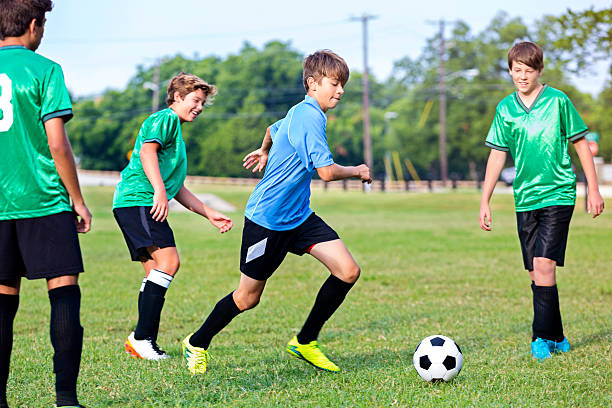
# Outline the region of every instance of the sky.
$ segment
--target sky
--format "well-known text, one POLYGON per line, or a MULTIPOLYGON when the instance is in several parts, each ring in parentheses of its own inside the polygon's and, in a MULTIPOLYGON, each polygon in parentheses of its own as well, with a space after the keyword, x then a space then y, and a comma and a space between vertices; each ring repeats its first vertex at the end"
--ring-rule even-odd
MULTIPOLYGON (((134 74, 138 65, 151 66, 158 58, 179 53, 187 57, 216 55, 222 58, 238 52, 246 41, 259 48, 271 40, 289 41, 294 48, 305 54, 320 49, 330 49, 344 57, 351 69, 363 71, 362 36, 362 23, 351 19, 365 14, 375 16, 368 24, 368 65, 372 74, 381 82, 390 76, 394 62, 406 56, 417 58, 426 44, 426 40, 437 33, 439 20, 467 22, 474 34, 482 31, 501 10, 513 17, 520 17, 527 25, 546 15, 561 15, 568 9, 579 11, 592 7, 598 10, 611 6, 612 2, 603 0, 515 0, 511 1, 481 0, 429 0, 420 2, 391 0, 335 0, 327 2, 288 1, 284 0, 235 1, 154 0, 146 1, 108 0, 101 2, 77 0, 55 0, 54 10, 48 14, 44 40, 37 52, 62 64, 69 89, 77 96, 98 95, 106 89, 123 89, 134 74)), ((591 73, 574 78, 573 83, 583 91, 597 94, 608 77, 606 64, 598 64, 591 73)))

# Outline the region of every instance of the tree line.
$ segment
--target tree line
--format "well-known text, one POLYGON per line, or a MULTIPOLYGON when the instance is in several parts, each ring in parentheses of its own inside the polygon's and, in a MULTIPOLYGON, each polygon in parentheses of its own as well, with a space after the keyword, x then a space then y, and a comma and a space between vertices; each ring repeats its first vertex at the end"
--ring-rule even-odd
MULTIPOLYGON (((248 177, 252 175, 241 166, 241 158, 260 144, 267 126, 284 116, 289 108, 304 98, 300 66, 304 55, 287 42, 271 41, 259 49, 246 42, 239 52, 225 57, 188 58, 180 55, 164 57, 157 68, 140 66, 124 90, 107 90, 99 97, 74 100, 74 118, 67 125, 74 151, 84 169, 121 170, 125 165, 142 121, 152 112, 152 84, 160 86, 158 106, 165 107, 165 88, 169 79, 181 71, 196 74, 219 88, 213 106, 208 107, 194 123, 183 128, 188 158, 188 173, 194 175, 248 177)), ((600 133, 600 155, 607 161, 612 160, 612 81, 608 81, 597 97, 583 92, 572 85, 572 79, 589 74, 593 63, 602 60, 609 64, 612 44, 612 9, 597 10, 590 9, 580 12, 568 11, 560 16, 545 16, 530 25, 501 11, 482 32, 475 32, 464 22, 455 22, 446 38, 446 68, 447 108, 446 123, 448 166, 450 177, 458 179, 474 179, 482 177, 489 150, 484 143, 497 103, 514 90, 507 69, 506 53, 517 40, 535 41, 543 47, 545 54, 543 82, 566 92, 591 130, 600 133)), ((395 62, 392 75, 383 82, 370 77, 371 130, 375 177, 381 178, 385 171, 385 157, 390 151, 410 161, 422 179, 439 179, 438 66, 439 37, 431 36, 417 58, 406 57, 395 62)), ((328 112, 327 137, 335 159, 340 165, 363 163, 362 89, 360 72, 352 72, 343 99, 337 108, 328 112)), ((404 171, 407 180, 411 174, 404 171)))

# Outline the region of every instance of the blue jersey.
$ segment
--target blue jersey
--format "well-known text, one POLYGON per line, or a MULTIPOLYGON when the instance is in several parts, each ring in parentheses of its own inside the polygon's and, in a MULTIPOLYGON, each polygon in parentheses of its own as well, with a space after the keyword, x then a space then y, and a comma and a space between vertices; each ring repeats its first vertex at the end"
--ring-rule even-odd
POLYGON ((316 168, 325 167, 334 163, 327 141, 325 130, 327 118, 314 98, 306 96, 304 100, 290 109, 285 117, 271 126, 272 145, 263 179, 258 183, 246 206, 245 217, 255 223, 268 229, 280 231, 293 229, 303 223, 312 212, 310 208, 310 183, 316 168))

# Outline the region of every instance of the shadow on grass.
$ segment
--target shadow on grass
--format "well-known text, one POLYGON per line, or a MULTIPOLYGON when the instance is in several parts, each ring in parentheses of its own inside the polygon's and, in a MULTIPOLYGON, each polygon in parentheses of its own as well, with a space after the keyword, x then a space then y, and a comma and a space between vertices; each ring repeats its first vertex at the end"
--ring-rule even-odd
POLYGON ((612 329, 608 329, 600 332, 589 335, 584 336, 578 340, 573 342, 570 341, 571 346, 575 349, 583 347, 596 343, 609 342, 608 337, 612 336, 612 329))
POLYGON ((183 366, 175 361, 162 376, 172 375, 172 389, 165 388, 160 384, 140 389, 129 396, 124 395, 108 396, 97 401, 96 406, 147 407, 166 407, 241 406, 240 401, 245 398, 253 403, 261 398, 268 399, 271 405, 275 405, 295 395, 294 390, 299 390, 300 395, 307 399, 311 389, 334 389, 343 388, 350 384, 375 383, 401 375, 414 375, 414 381, 423 386, 429 385, 420 380, 413 369, 412 360, 413 353, 412 345, 397 349, 388 348, 354 353, 329 351, 329 355, 343 370, 339 373, 332 373, 318 370, 307 363, 289 355, 283 350, 262 355, 257 348, 246 347, 244 356, 223 361, 223 350, 219 346, 217 357, 209 363, 209 370, 205 375, 191 376, 183 366))

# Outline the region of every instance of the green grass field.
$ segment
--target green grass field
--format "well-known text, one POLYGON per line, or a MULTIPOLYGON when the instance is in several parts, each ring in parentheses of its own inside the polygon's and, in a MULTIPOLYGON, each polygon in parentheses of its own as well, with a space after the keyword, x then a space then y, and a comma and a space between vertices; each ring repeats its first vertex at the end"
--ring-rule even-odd
MULTIPOLYGON (((259 307, 238 317, 213 340, 208 374, 194 377, 183 366, 179 341, 198 327, 217 301, 237 286, 243 209, 251 190, 247 188, 199 188, 195 191, 215 193, 240 208, 234 215, 235 228, 221 237, 206 220, 190 213, 171 213, 170 218, 183 264, 167 295, 158 342, 173 358, 161 363, 131 359, 123 352, 123 342, 137 321, 136 300, 143 272, 140 265, 130 261, 125 244, 111 213, 112 188, 85 188, 86 199, 94 215, 93 231, 81 237, 86 269, 80 280, 83 295, 82 318, 85 334, 79 389, 80 401, 90 407, 179 407, 226 406, 334 407, 443 406, 508 407, 589 407, 612 406, 612 222, 611 209, 595 221, 585 214, 579 201, 572 223, 565 266, 557 272, 565 330, 574 350, 539 364, 529 353, 532 309, 529 275, 523 271, 511 195, 495 195, 492 202, 494 232, 484 233, 477 224, 479 195, 475 192, 393 194, 348 192, 314 192, 311 207, 338 232, 362 268, 362 276, 341 307, 324 328, 319 339, 325 352, 344 370, 339 374, 323 373, 285 353, 284 344, 299 330, 327 273, 315 259, 290 255, 268 283, 259 307), (412 354, 420 339, 432 334, 450 335, 461 346, 465 360, 462 372, 451 383, 431 384, 422 381, 412 366, 412 354)), ((44 281, 24 282, 15 327, 15 338, 8 391, 11 407, 51 407, 54 402, 54 383, 48 327, 49 306, 44 281)))

